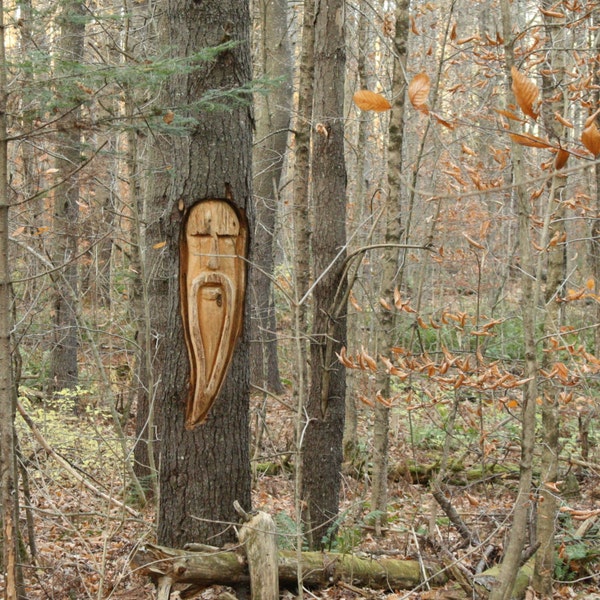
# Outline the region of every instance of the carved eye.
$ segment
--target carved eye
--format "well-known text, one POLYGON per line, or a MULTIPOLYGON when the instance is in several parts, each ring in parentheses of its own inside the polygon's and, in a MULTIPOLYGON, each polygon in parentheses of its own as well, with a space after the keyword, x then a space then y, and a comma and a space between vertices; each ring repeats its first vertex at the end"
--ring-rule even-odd
POLYGON ((220 307, 222 306, 222 294, 218 293, 215 298, 217 306, 220 307))

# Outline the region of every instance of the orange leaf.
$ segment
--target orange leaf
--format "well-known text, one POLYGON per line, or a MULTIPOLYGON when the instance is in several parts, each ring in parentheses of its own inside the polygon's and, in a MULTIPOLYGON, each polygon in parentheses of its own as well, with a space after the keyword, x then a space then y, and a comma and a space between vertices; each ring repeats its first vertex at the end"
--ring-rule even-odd
POLYGON ((596 156, 600 153, 600 132, 594 121, 583 130, 581 137, 581 140, 586 149, 596 156))
POLYGON ((420 33, 417 27, 416 22, 413 16, 410 16, 411 28, 412 33, 417 36, 421 34, 420 33))
POLYGON ((570 155, 571 154, 562 148, 558 150, 555 160, 554 166, 556 170, 562 169, 566 164, 570 155))
POLYGON ((171 111, 169 111, 165 113, 163 117, 163 121, 167 124, 171 124, 173 122, 175 114, 171 111))
POLYGON ((430 77, 425 73, 420 73, 415 76, 409 84, 408 91, 409 100, 416 109, 425 112, 426 115, 428 111, 426 104, 430 89, 430 77))
POLYGON ((566 127, 570 128, 574 128, 573 124, 569 121, 563 117, 557 112, 554 113, 554 118, 560 123, 566 127))
POLYGON ((362 308, 356 299, 353 292, 351 291, 350 290, 349 299, 349 300, 351 304, 357 312, 363 312, 362 308))
POLYGON ((586 288, 591 291, 594 290, 595 286, 595 281, 594 277, 589 277, 586 282, 586 288))
POLYGON ((561 12, 557 11, 549 10, 545 10, 541 8, 540 7, 540 12, 544 15, 548 17, 558 18, 563 19, 565 18, 565 14, 561 12))
POLYGON ((494 109, 497 113, 509 119, 521 122, 523 122, 523 119, 518 116, 514 113, 508 110, 502 109, 494 109))
POLYGON ((431 111, 431 115, 437 122, 451 130, 455 130, 455 125, 444 119, 437 114, 431 111))
POLYGON ((358 108, 364 111, 368 111, 371 110, 377 112, 383 112, 391 109, 391 104, 386 98, 379 94, 368 90, 359 90, 354 94, 353 99, 358 108))
POLYGON ((359 400, 368 406, 373 407, 374 407, 374 403, 365 396, 361 394, 359 394, 357 395, 359 400))
POLYGON ((392 309, 391 305, 383 298, 380 298, 379 301, 380 305, 385 309, 389 311, 393 310, 392 309))
POLYGON ((524 146, 540 148, 551 148, 552 146, 548 141, 533 135, 525 133, 520 134, 518 133, 509 133, 511 139, 516 143, 524 146))
POLYGON ((419 315, 417 318, 417 322, 419 326, 420 327, 424 329, 428 329, 429 327, 423 320, 419 315))
POLYGON ((163 242, 159 242, 153 245, 153 249, 159 249, 164 247, 165 245, 166 247, 166 241, 161 241, 163 242))
POLYGON ((484 250, 485 248, 482 244, 474 240, 469 236, 466 233, 462 232, 463 237, 467 240, 470 245, 478 249, 484 250))
POLYGON ((539 90, 537 86, 514 67, 511 68, 512 82, 512 89, 515 95, 516 100, 523 113, 536 120, 539 114, 533 109, 539 95, 539 90))
POLYGON ((466 492, 465 495, 470 505, 471 504, 473 506, 478 506, 480 503, 480 501, 474 496, 466 492))

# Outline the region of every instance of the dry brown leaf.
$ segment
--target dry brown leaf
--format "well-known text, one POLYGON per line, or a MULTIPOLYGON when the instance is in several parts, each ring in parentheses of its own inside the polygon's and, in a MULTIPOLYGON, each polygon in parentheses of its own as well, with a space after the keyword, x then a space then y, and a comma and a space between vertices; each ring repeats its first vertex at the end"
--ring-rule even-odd
POLYGON ((425 73, 419 73, 411 81, 408 88, 408 94, 411 104, 418 110, 428 113, 428 109, 426 104, 430 90, 430 77, 425 73))
POLYGON ((470 236, 463 232, 462 233, 463 237, 467 240, 470 245, 478 249, 484 250, 485 246, 471 238, 470 236))
POLYGON ((512 88, 517 102, 523 113, 536 120, 539 114, 534 108, 539 95, 539 90, 537 86, 514 67, 511 68, 512 82, 512 88))
POLYGON ((596 156, 600 153, 600 131, 597 126, 595 122, 594 121, 583 130, 581 137, 581 140, 586 149, 596 156))
POLYGON ((450 36, 451 41, 452 41, 456 40, 457 36, 456 29, 457 29, 457 25, 455 21, 451 29, 450 36))
POLYGON ((555 119, 560 123, 566 127, 570 128, 574 128, 574 125, 569 121, 563 117, 557 112, 555 112, 554 115, 555 119))
POLYGON ((518 133, 509 133, 511 139, 516 143, 524 146, 542 148, 551 148, 553 147, 548 141, 533 135, 525 133, 520 134, 518 133))
POLYGON ((540 7, 540 11, 544 16, 563 19, 566 17, 564 13, 558 11, 552 10, 545 10, 541 8, 540 7))
POLYGON ((350 290, 349 299, 349 300, 351 304, 357 312, 363 312, 362 308, 356 299, 355 294, 351 291, 350 290))
POLYGON ((431 111, 431 115, 437 122, 451 130, 455 130, 455 124, 452 123, 444 119, 437 114, 431 111))
POLYGON ((392 107, 389 101, 380 94, 367 90, 359 90, 354 94, 353 99, 354 102, 358 108, 364 111, 368 111, 383 112, 391 109, 392 107))
POLYGON ((557 171, 562 168, 566 165, 570 155, 567 151, 560 147, 556 154, 556 158, 554 160, 554 167, 557 171))
POLYGON ((420 33, 417 27, 416 22, 413 16, 410 16, 411 30, 413 34, 417 36, 421 34, 420 33))
POLYGON ((163 116, 163 120, 166 124, 170 124, 173 122, 175 114, 171 111, 167 111, 163 116))
POLYGON ((509 119, 520 122, 521 122, 525 121, 517 115, 511 111, 503 109, 494 109, 497 113, 509 119))

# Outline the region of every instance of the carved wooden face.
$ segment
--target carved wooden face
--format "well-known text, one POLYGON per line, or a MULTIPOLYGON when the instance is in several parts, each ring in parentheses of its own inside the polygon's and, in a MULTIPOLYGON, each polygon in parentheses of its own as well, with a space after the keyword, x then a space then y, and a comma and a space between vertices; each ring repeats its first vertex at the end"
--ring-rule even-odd
POLYGON ((190 428, 204 421, 208 412, 219 392, 233 354, 235 343, 241 329, 246 280, 246 269, 245 260, 247 233, 246 223, 241 222, 235 209, 226 200, 203 200, 192 207, 185 224, 185 232, 181 249, 181 268, 180 301, 187 347, 190 360, 190 391, 186 411, 186 425, 190 428))

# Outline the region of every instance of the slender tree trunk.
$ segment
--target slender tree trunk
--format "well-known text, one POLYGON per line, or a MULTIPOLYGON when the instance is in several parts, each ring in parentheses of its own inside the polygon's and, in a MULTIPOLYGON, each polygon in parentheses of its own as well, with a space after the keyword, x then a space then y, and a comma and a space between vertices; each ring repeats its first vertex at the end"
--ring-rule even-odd
MULTIPOLYGON (((536 537, 540 547, 536 553, 533 586, 542 597, 551 597, 555 559, 555 524, 558 508, 558 497, 546 484, 553 484, 558 480, 559 436, 559 397, 551 382, 547 382, 542 387, 541 415, 542 419, 541 474, 540 498, 537 509, 536 537)), ((545 248, 550 239, 560 239, 559 243, 549 246, 547 253, 544 326, 543 338, 558 335, 562 324, 562 310, 557 298, 562 295, 566 273, 566 249, 565 206, 562 200, 567 181, 565 175, 555 172, 550 182, 542 243, 545 248)), ((542 99, 542 118, 552 136, 561 139, 564 134, 564 127, 554 118, 554 114, 565 115, 565 94, 557 94, 557 83, 564 80, 564 50, 566 39, 566 29, 552 16, 544 15, 548 63, 543 76, 542 99)), ((547 340, 541 366, 549 370, 553 361, 551 345, 547 340)), ((540 254, 536 279, 541 280, 542 258, 540 254)), ((550 3, 545 1, 543 6, 550 12, 550 3)))
POLYGON ((235 530, 230 524, 238 520, 232 503, 237 500, 246 511, 251 505, 249 446, 249 348, 246 322, 238 340, 222 387, 204 423, 192 429, 185 429, 184 419, 190 382, 190 370, 179 302, 179 248, 185 216, 193 205, 202 199, 224 199, 246 215, 250 232, 253 222, 251 195, 251 148, 252 124, 250 103, 231 102, 228 108, 206 112, 199 111, 194 105, 208 90, 237 88, 248 83, 251 75, 249 44, 249 12, 246 0, 169 0, 166 4, 161 30, 165 42, 175 56, 186 56, 190 51, 217 46, 227 39, 237 43, 231 48, 220 52, 212 60, 196 63, 194 71, 175 75, 165 88, 163 100, 184 117, 195 119, 194 127, 184 136, 157 136, 155 177, 150 189, 146 252, 154 260, 148 272, 154 331, 158 347, 154 365, 157 381, 156 405, 160 453, 159 480, 158 539, 160 543, 181 547, 188 542, 207 542, 216 545, 235 540, 235 530))
MULTIPOLYGON (((65 115, 57 122, 58 134, 57 138, 58 154, 56 162, 57 180, 64 181, 55 191, 54 210, 55 239, 54 260, 56 266, 65 265, 54 277, 54 344, 52 350, 52 369, 50 386, 53 391, 59 391, 64 388, 74 388, 78 382, 78 335, 75 305, 78 301, 78 266, 75 258, 78 249, 79 189, 79 174, 72 174, 81 162, 81 139, 77 121, 80 114, 78 93, 66 92, 65 115)), ((64 3, 59 20, 61 33, 59 42, 60 70, 68 69, 68 65, 83 61, 85 25, 85 7, 77 0, 71 0, 64 3)))
POLYGON ((306 408, 309 420, 307 426, 303 450, 304 498, 306 502, 307 531, 311 548, 319 547, 327 534, 336 529, 335 524, 338 509, 345 401, 345 369, 337 359, 336 355, 346 343, 346 279, 343 271, 346 239, 346 174, 344 156, 344 83, 345 61, 344 9, 342 0, 317 0, 315 26, 314 126, 312 171, 313 177, 313 213, 315 218, 312 242, 314 272, 316 280, 313 295, 313 316, 311 340, 311 384, 306 408))
POLYGON ((260 67, 258 75, 275 82, 269 94, 255 94, 256 131, 253 153, 256 224, 254 234, 254 263, 256 267, 251 270, 250 288, 253 307, 251 325, 251 369, 253 383, 276 393, 282 393, 277 350, 277 327, 272 280, 274 273, 274 240, 278 209, 280 186, 286 152, 289 128, 292 88, 291 56, 288 43, 287 4, 286 0, 259 0, 257 4, 258 56, 260 67))
MULTIPOLYGON (((385 243, 390 245, 383 250, 381 262, 382 270, 380 297, 385 299, 390 306, 394 307, 394 289, 401 286, 402 273, 399 269, 399 251, 398 246, 402 235, 401 208, 402 149, 404 132, 404 110, 405 88, 404 76, 406 61, 409 25, 408 0, 399 0, 396 9, 396 24, 394 40, 393 103, 389 128, 388 193, 386 198, 385 223, 385 243)), ((387 494, 389 419, 389 407, 376 403, 373 436, 373 464, 372 509, 384 516, 377 519, 378 527, 385 521, 387 512, 387 494)), ((381 307, 379 315, 378 336, 378 346, 381 353, 386 354, 395 343, 396 335, 396 314, 394 310, 387 310, 381 307)), ((390 375, 380 370, 377 375, 377 388, 386 399, 391 395, 390 375)))
MULTIPOLYGON (((514 191, 518 213, 519 245, 521 250, 522 282, 522 311, 525 359, 525 376, 531 380, 524 386, 522 401, 522 413, 520 477, 514 508, 512 525, 501 566, 498 584, 490 593, 490 600, 507 600, 511 598, 515 580, 520 566, 521 555, 526 539, 532 477, 532 467, 535 442, 535 422, 538 368, 535 339, 536 327, 535 313, 537 309, 539 286, 539 282, 533 283, 532 275, 535 269, 530 236, 531 208, 526 186, 523 151, 521 146, 513 142, 511 146, 514 191)), ((511 77, 510 70, 514 63, 514 50, 515 36, 512 29, 512 19, 510 11, 510 3, 506 0, 501 1, 502 18, 502 32, 504 41, 508 102, 515 103, 510 87, 511 77)))
POLYGON ((2 570, 4 581, 4 600, 16 600, 18 596, 18 523, 16 511, 17 503, 14 426, 15 406, 11 352, 10 272, 8 259, 9 247, 9 224, 8 220, 9 204, 7 170, 7 124, 6 120, 7 96, 6 64, 4 30, 4 6, 0 1, 0 495, 2 527, 2 570))
MULTIPOLYGON (((294 263, 294 284, 296 301, 300 302, 308 291, 311 271, 310 264, 310 251, 311 229, 309 216, 310 180, 310 156, 314 87, 314 38, 315 0, 305 0, 304 4, 302 34, 302 48, 299 66, 299 84, 297 118, 294 126, 295 152, 294 175, 294 246, 295 250, 294 263)), ((302 336, 300 345, 306 358, 306 341, 304 337, 308 331, 307 322, 307 302, 298 304, 298 330, 296 334, 302 336)), ((304 374, 304 381, 308 381, 306 359, 298 367, 302 369, 304 374)))

